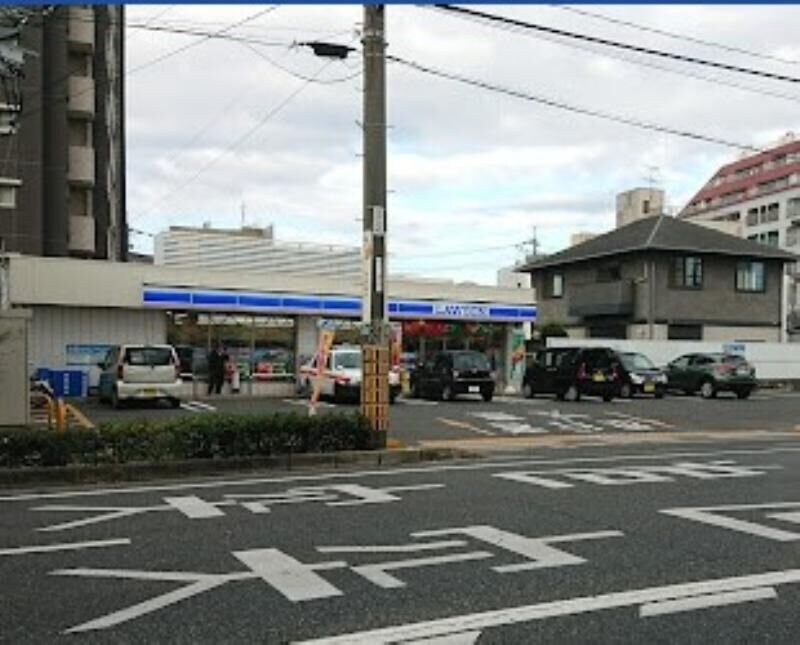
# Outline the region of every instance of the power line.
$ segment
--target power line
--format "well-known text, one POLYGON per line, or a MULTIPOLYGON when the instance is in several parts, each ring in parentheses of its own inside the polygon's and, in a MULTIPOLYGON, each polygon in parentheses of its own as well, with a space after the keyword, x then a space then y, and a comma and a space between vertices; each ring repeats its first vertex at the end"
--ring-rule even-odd
POLYGON ((198 39, 167 52, 141 64, 125 71, 125 75, 131 75, 160 63, 166 60, 217 37, 221 36, 234 29, 266 15, 278 9, 280 5, 273 5, 248 16, 236 22, 230 24, 214 32, 211 32, 202 36, 198 39))
POLYGON ((158 207, 199 178, 205 172, 216 164, 226 155, 240 146, 260 129, 282 110, 297 96, 312 83, 312 81, 334 62, 329 60, 316 72, 312 79, 299 86, 263 116, 257 123, 226 147, 216 156, 177 186, 161 197, 158 203, 154 203, 150 208, 141 213, 139 217, 145 217, 158 207))
POLYGON ((551 8, 557 9, 588 17, 654 34, 722 50, 765 60, 786 64, 795 65, 800 64, 800 61, 758 52, 734 46, 668 31, 613 17, 565 5, 550 5, 551 8))
POLYGON ((254 46, 244 42, 242 45, 274 67, 295 78, 317 84, 327 85, 346 82, 355 79, 363 73, 360 69, 354 73, 341 77, 330 79, 316 79, 296 72, 278 63, 259 50, 254 46))
POLYGON ((749 152, 756 152, 759 150, 753 146, 711 136, 688 131, 598 110, 574 105, 558 100, 504 87, 483 81, 448 72, 390 55, 387 59, 424 73, 508 96, 576 113, 643 129, 719 145, 749 152))
POLYGON ((800 83, 800 78, 766 71, 729 64, 661 50, 644 47, 546 26, 530 22, 451 5, 434 5, 432 9, 445 12, 480 21, 495 27, 499 24, 569 38, 576 39, 592 43, 683 62, 707 66, 727 71, 751 75, 778 81, 800 83))
MULTIPOLYGON (((600 49, 596 47, 542 34, 530 34, 535 38, 559 45, 602 56, 607 58, 662 71, 668 73, 690 78, 755 94, 779 99, 796 103, 800 103, 800 96, 739 83, 732 81, 705 75, 692 71, 671 67, 641 58, 633 58, 624 54, 600 49)), ((512 32, 517 31, 512 27, 503 27, 498 25, 497 28, 512 32)))

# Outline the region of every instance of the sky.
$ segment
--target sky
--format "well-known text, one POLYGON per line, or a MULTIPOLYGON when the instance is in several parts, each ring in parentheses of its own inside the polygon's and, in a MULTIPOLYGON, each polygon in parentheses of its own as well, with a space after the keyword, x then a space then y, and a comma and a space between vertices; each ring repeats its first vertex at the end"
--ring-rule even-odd
MULTIPOLYGON (((152 235, 173 225, 230 227, 274 225, 277 240, 359 246, 361 238, 361 53, 355 50, 345 61, 323 60, 298 43, 316 40, 359 46, 362 6, 222 5, 131 5, 126 8, 127 211, 136 250, 152 251, 152 235), (225 32, 257 42, 243 43, 161 31, 156 28, 225 32)), ((389 272, 494 285, 497 269, 522 260, 535 233, 540 252, 553 253, 567 246, 572 232, 605 232, 614 226, 615 195, 632 187, 654 185, 665 190, 669 207, 679 210, 722 164, 741 156, 736 148, 636 128, 457 83, 391 62, 387 63, 388 207, 389 272)), ((674 61, 529 31, 504 30, 425 7, 389 5, 386 10, 387 54, 437 69, 552 100, 750 146, 767 146, 790 130, 800 134, 800 84, 674 61)), ((580 6, 581 15, 566 6, 470 5, 479 10, 592 36, 791 77, 800 77, 799 6, 580 6)))

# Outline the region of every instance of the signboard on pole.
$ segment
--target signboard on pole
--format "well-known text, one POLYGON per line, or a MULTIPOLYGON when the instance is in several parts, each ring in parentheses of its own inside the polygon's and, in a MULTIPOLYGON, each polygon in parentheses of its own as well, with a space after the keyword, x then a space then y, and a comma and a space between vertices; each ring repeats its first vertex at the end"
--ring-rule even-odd
POLYGON ((313 416, 316 412, 316 407, 319 400, 321 384, 324 377, 326 360, 333 343, 335 333, 333 329, 320 329, 317 353, 315 359, 316 374, 313 379, 313 388, 310 401, 309 414, 313 416))

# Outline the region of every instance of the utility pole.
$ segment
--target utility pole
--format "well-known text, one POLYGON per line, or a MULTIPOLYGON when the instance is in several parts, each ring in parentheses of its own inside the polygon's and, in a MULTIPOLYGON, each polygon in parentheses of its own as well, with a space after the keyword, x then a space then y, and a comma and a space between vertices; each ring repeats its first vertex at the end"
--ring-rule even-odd
POLYGON ((364 5, 364 29, 362 41, 364 82, 363 113, 363 275, 362 321, 364 328, 362 352, 364 366, 361 393, 361 409, 378 435, 378 444, 384 446, 388 426, 388 398, 389 338, 386 316, 386 143, 386 103, 384 23, 385 7, 381 5, 364 5))

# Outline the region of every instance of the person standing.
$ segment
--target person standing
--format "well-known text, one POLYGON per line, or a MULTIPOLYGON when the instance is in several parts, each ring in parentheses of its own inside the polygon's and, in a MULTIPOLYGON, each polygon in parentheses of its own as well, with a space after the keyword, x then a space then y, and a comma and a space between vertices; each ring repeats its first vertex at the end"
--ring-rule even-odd
POLYGON ((221 351, 219 343, 215 343, 208 355, 208 395, 221 394, 222 386, 224 380, 225 370, 225 357, 221 351))

